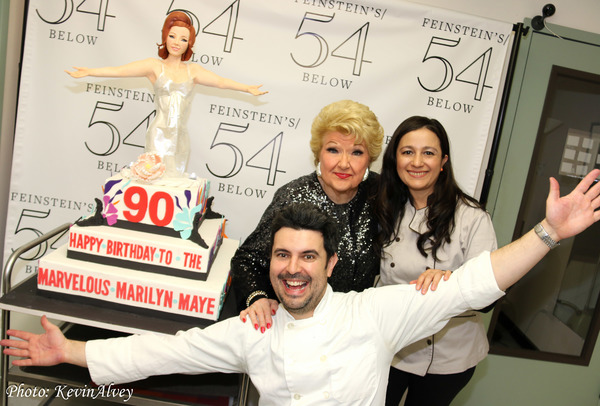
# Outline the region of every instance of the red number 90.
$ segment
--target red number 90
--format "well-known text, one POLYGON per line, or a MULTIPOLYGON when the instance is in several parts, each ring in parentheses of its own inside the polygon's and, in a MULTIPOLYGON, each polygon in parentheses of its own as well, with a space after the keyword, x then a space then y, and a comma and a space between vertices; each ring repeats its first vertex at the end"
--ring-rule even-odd
POLYGON ((168 193, 160 191, 152 194, 149 202, 147 193, 144 188, 137 186, 133 186, 126 189, 124 196, 124 200, 125 206, 130 210, 124 210, 123 215, 128 221, 138 223, 142 221, 148 212, 152 224, 159 226, 166 226, 171 223, 174 212, 174 205, 172 197, 168 193), (163 218, 159 218, 159 208, 161 205, 161 201, 165 201, 162 205, 164 208, 163 218))

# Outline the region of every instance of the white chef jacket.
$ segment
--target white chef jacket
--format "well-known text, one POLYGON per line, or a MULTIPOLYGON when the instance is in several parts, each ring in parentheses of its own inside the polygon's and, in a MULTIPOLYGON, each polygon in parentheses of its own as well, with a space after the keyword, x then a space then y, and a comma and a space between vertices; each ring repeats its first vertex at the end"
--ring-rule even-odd
MULTIPOLYGON (((381 264, 381 273, 378 285, 405 284, 417 278, 427 267, 435 269, 454 270, 483 251, 491 251, 497 248, 496 237, 491 219, 487 212, 459 201, 455 215, 455 224, 450 243, 445 242, 437 252, 438 261, 435 261, 430 253, 426 258, 418 251, 417 242, 419 235, 427 232, 427 208, 416 210, 409 201, 405 207, 405 214, 399 226, 399 234, 395 241, 384 249, 384 255, 381 264)), ((422 376, 427 373, 440 374, 452 374, 462 372, 476 365, 487 356, 489 346, 485 329, 479 312, 470 310, 451 319, 442 330, 402 349, 394 358, 392 365, 397 369, 422 376)))
POLYGON ((334 293, 330 285, 311 318, 296 321, 281 305, 274 317, 273 326, 263 334, 256 331, 250 323, 243 323, 237 316, 202 329, 194 328, 174 336, 140 335, 87 342, 86 357, 93 381, 100 384, 128 382, 159 374, 182 373, 235 372, 248 374, 260 394, 260 405, 384 405, 389 366, 394 354, 401 348, 418 339, 439 330, 450 317, 473 307, 480 307, 492 302, 503 295, 494 278, 488 252, 484 254, 457 271, 432 294, 422 295, 411 286, 391 286, 369 289, 360 293, 334 293))

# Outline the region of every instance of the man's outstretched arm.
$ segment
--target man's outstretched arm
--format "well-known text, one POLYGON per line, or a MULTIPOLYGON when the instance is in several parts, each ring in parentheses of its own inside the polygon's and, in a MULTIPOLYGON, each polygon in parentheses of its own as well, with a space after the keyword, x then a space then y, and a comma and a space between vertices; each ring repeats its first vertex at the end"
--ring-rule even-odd
MULTIPOLYGON (((550 191, 546 203, 546 218, 540 223, 553 240, 557 242, 580 233, 600 219, 600 181, 591 187, 595 180, 600 174, 600 170, 596 169, 590 172, 577 186, 573 191, 564 197, 560 197, 558 183, 555 178, 550 178, 550 191)), ((491 261, 494 275, 500 289, 505 290, 516 282, 546 255, 550 249, 536 234, 533 229, 519 239, 491 253, 491 261)))
POLYGON ((5 347, 3 353, 11 356, 22 357, 22 359, 14 360, 13 364, 17 366, 50 366, 62 363, 68 363, 84 367, 88 367, 85 354, 85 342, 70 340, 66 338, 58 327, 48 321, 45 315, 41 319, 41 324, 46 333, 40 335, 18 330, 8 330, 7 335, 15 338, 0 340, 0 345, 5 347))

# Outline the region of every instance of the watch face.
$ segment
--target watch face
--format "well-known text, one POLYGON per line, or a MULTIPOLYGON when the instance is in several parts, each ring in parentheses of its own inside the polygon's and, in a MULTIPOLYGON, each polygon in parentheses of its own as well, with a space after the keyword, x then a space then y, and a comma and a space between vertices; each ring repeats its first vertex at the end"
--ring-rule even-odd
POLYGON ((547 234, 539 222, 534 228, 534 230, 541 239, 544 239, 547 235, 547 234))
POLYGON ((550 249, 554 248, 560 244, 556 242, 549 236, 549 235, 545 230, 541 224, 542 223, 538 223, 534 228, 534 230, 536 233, 542 240, 550 249))

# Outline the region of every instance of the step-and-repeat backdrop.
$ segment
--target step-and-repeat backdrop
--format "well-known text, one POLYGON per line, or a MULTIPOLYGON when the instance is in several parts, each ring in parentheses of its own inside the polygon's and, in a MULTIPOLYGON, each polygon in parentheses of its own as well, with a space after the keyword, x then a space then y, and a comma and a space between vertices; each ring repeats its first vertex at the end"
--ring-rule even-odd
MULTIPOLYGON (((146 78, 72 78, 64 72, 75 66, 95 67, 119 65, 157 55, 163 21, 170 11, 182 10, 190 14, 197 32, 192 61, 218 74, 247 84, 261 84, 269 93, 259 97, 233 91, 196 86, 188 127, 191 138, 191 155, 187 170, 210 180, 210 194, 215 196, 215 210, 227 215, 227 236, 243 240, 253 229, 276 189, 289 181, 314 170, 308 143, 312 119, 325 104, 349 98, 370 106, 386 130, 386 143, 399 123, 413 114, 439 118, 450 134, 456 174, 463 189, 475 195, 485 162, 485 156, 513 25, 397 0, 365 0, 354 2, 332 0, 146 0, 111 1, 31 0, 28 9, 4 256, 5 261, 14 249, 66 222, 72 222, 94 210, 94 197, 101 197, 103 181, 135 159, 143 150, 145 131, 155 114, 153 87, 146 78)), ((38 259, 67 240, 59 236, 25 254, 18 263, 14 280, 20 280, 36 270, 38 259)))

